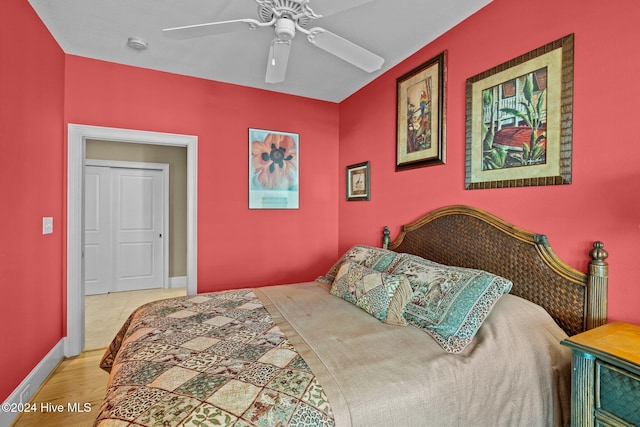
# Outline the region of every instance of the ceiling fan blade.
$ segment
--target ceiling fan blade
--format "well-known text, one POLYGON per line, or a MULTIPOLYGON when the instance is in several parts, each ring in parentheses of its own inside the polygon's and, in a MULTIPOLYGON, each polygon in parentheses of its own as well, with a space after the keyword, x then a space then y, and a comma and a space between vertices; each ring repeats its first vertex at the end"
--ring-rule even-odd
POLYGON ((282 40, 276 37, 272 42, 270 49, 269 57, 267 65, 265 82, 274 84, 284 81, 291 47, 291 40, 282 40))
POLYGON ((370 73, 379 70, 382 66, 384 62, 383 58, 331 32, 321 28, 313 28, 309 30, 308 38, 309 42, 326 51, 370 73))
POLYGON ((240 20, 234 20, 200 24, 163 29, 162 31, 165 36, 175 39, 183 39, 222 34, 244 30, 265 25, 254 19, 242 19, 240 20))

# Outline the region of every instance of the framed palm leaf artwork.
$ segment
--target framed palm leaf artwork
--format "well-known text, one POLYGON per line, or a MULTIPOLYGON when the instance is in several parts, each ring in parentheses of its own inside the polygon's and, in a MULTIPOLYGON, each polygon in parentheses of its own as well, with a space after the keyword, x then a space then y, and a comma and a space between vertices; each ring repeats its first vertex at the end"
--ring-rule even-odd
POLYGON ((465 183, 466 189, 477 189, 566 184, 571 184, 573 80, 573 54, 574 36, 571 34, 511 60, 468 79, 466 85, 466 170, 465 183))
POLYGON ((293 133, 249 128, 249 209, 299 209, 299 134, 293 133))

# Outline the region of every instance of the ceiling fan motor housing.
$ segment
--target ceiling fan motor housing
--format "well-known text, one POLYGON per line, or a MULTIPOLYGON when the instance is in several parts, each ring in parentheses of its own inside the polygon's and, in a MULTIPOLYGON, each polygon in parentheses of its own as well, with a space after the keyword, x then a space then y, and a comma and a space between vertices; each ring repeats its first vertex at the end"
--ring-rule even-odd
POLYGON ((276 36, 282 40, 290 40, 294 38, 295 34, 295 23, 291 19, 285 18, 280 18, 276 21, 276 25, 275 32, 276 36))
POLYGON ((263 22, 271 22, 274 18, 278 20, 282 18, 288 18, 302 27, 306 28, 312 20, 318 17, 311 10, 308 5, 309 0, 256 0, 259 6, 258 11, 259 18, 263 22))

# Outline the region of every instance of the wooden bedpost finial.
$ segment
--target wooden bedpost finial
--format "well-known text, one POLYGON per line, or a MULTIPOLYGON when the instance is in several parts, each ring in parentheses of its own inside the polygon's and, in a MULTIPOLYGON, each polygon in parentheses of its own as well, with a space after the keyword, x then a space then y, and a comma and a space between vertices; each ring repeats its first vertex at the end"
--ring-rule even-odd
POLYGON ((589 269, 588 292, 590 296, 589 301, 600 301, 600 304, 592 304, 588 307, 589 315, 585 326, 587 330, 603 325, 607 322, 607 304, 608 282, 608 263, 605 261, 608 256, 607 252, 604 248, 604 244, 600 241, 593 242, 593 249, 589 252, 592 259, 589 263, 589 269))
POLYGON ((383 232, 383 238, 382 247, 386 250, 388 246, 390 241, 390 231, 388 227, 389 226, 385 226, 383 232))
POLYGON ((605 260, 608 256, 608 252, 603 249, 604 245, 602 241, 597 241, 593 243, 594 249, 590 251, 590 255, 592 259, 592 263, 595 263, 599 265, 607 264, 605 260))

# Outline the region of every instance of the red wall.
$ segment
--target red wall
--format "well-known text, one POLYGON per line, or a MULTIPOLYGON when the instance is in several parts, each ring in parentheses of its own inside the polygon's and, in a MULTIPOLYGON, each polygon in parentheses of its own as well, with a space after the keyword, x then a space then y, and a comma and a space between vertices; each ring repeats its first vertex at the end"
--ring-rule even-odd
POLYGON ((619 0, 615 2, 583 2, 576 0, 539 0, 533 10, 524 1, 494 0, 489 5, 340 104, 340 189, 339 216, 341 253, 354 243, 378 244, 380 236, 370 233, 386 224, 392 228, 392 236, 396 236, 402 224, 412 221, 429 210, 449 204, 466 204, 486 209, 525 229, 546 234, 557 255, 574 267, 584 269, 593 240, 602 240, 610 254, 609 319, 640 323, 640 270, 636 255, 640 237, 640 149, 636 113, 640 90, 640 56, 637 45, 640 35, 636 21, 640 13, 640 3, 634 0, 619 0), (465 80, 470 77, 570 33, 575 33, 573 140, 573 183, 569 185, 509 189, 465 190, 465 80), (448 50, 448 79, 446 117, 447 145, 447 164, 395 173, 395 79, 444 50, 448 50), (344 195, 344 166, 367 160, 371 162, 371 202, 346 203, 344 195))
POLYGON ((235 287, 254 286, 312 280, 327 270, 337 255, 338 233, 336 197, 338 178, 335 172, 338 166, 338 104, 331 103, 99 61, 68 55, 66 63, 66 122, 92 125, 198 135, 198 291, 203 292, 235 287), (248 210, 248 131, 249 127, 294 132, 300 135, 300 208, 296 210, 248 210))
POLYGON ((199 136, 198 259, 199 291, 309 280, 327 270, 339 253, 356 243, 380 244, 378 232, 387 223, 396 235, 400 226, 434 207, 462 203, 487 209, 524 228, 546 233, 557 254, 577 268, 585 268, 585 254, 594 239, 603 240, 610 253, 609 318, 640 323, 638 269, 634 250, 640 241, 640 171, 637 165, 640 152, 633 114, 640 95, 637 18, 640 6, 635 0, 619 0, 614 3, 540 0, 532 12, 521 1, 497 0, 339 105, 64 55, 25 0, 0 1, 0 115, 1 143, 0 193, 5 203, 0 211, 1 228, 0 263, 3 296, 0 306, 3 340, 12 344, 0 351, 0 379, 0 402, 4 400, 64 335, 66 286, 65 263, 66 144, 64 131, 67 122, 195 135, 199 136), (465 79, 569 33, 575 33, 575 84, 573 142, 573 183, 566 186, 464 191, 465 79), (446 49, 448 53, 447 128, 447 165, 395 173, 395 78, 446 49), (301 189, 300 209, 288 211, 251 211, 247 209, 247 130, 250 126, 300 133, 301 189), (345 203, 344 166, 370 159, 372 170, 372 201, 345 203), (41 235, 41 217, 54 216, 55 233, 41 235))
POLYGON ((63 111, 64 55, 26 1, 3 0, 0 4, 0 189, 2 204, 0 211, 0 287, 2 294, 0 301, 0 321, 3 341, 0 358, 0 401, 4 401, 34 367, 62 339, 63 297, 64 293, 62 249, 63 223, 63 111), (54 217, 54 234, 42 235, 42 219, 45 215, 54 217))

